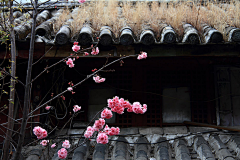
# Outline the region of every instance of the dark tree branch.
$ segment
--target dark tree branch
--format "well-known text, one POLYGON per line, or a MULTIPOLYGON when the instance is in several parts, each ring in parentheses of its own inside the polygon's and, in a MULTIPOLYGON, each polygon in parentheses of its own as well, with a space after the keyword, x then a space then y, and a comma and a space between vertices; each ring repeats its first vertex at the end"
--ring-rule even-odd
POLYGON ((20 132, 20 134, 16 151, 13 157, 13 160, 18 160, 18 159, 20 156, 22 149, 22 148, 24 141, 26 125, 27 125, 28 115, 30 105, 31 89, 31 83, 30 85, 32 69, 33 57, 34 48, 35 34, 36 25, 37 11, 38 0, 35 0, 34 2, 33 21, 31 33, 30 47, 29 52, 28 68, 27 69, 26 83, 25 89, 24 100, 23 117, 20 132))
MULTIPOLYGON (((8 117, 8 127, 6 127, 7 130, 6 135, 7 135, 5 140, 3 152, 3 160, 7 160, 8 158, 9 149, 10 143, 10 138, 8 137, 12 137, 12 132, 19 133, 13 130, 14 124, 14 109, 15 91, 15 82, 14 78, 11 78, 10 81, 10 96, 9 100, 8 117)), ((11 1, 9 2, 10 14, 10 18, 9 16, 10 22, 10 26, 11 50, 11 77, 16 77, 16 49, 15 34, 13 26, 12 26, 14 22, 12 5, 13 7, 13 1, 11 1)), ((5 128, 4 125, 3 127, 5 128)))

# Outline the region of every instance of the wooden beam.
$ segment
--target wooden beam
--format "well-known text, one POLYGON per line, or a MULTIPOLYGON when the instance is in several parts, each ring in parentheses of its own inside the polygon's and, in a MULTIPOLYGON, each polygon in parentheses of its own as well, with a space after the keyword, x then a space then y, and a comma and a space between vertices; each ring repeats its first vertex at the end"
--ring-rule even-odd
POLYGON ((183 123, 189 125, 199 126, 204 127, 208 127, 218 129, 226 130, 231 131, 240 132, 240 129, 234 127, 230 127, 220 126, 207 124, 203 123, 193 122, 188 121, 184 121, 183 123))

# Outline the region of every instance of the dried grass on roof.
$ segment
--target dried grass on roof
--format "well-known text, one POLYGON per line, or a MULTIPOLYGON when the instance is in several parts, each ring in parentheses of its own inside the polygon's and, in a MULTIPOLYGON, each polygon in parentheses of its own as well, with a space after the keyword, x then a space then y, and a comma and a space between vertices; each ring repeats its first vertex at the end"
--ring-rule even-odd
POLYGON ((69 17, 71 15, 72 18, 74 20, 71 25, 73 35, 77 35, 84 24, 90 24, 93 30, 97 33, 102 26, 110 26, 115 34, 115 36, 119 36, 119 32, 122 27, 130 26, 133 30, 134 34, 139 35, 143 29, 147 28, 151 29, 155 32, 157 37, 159 36, 160 30, 159 28, 160 24, 165 23, 171 25, 180 36, 182 36, 184 31, 182 25, 184 22, 192 24, 197 30, 201 31, 201 24, 204 23, 208 24, 210 26, 215 28, 224 34, 225 28, 226 26, 240 27, 239 16, 240 18, 240 2, 234 1, 228 4, 215 4, 210 2, 203 5, 193 2, 174 2, 170 3, 148 2, 137 2, 133 4, 132 2, 122 2, 120 5, 119 2, 115 0, 110 0, 108 1, 99 1, 95 2, 85 3, 75 10, 70 15, 69 11, 66 10, 61 17, 61 21, 55 24, 56 32, 58 27, 59 29, 69 17))

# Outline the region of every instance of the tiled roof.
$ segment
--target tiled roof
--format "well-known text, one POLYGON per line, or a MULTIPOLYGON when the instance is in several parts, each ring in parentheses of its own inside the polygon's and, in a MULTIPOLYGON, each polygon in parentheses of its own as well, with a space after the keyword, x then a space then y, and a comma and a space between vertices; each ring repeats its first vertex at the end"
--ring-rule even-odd
MULTIPOLYGON (((100 37, 100 44, 107 46, 107 45, 116 44, 129 45, 138 43, 146 45, 159 44, 163 43, 165 44, 170 43, 197 44, 220 43, 240 43, 240 29, 226 24, 223 32, 219 31, 208 24, 201 22, 200 26, 197 30, 192 24, 186 22, 182 22, 183 35, 179 35, 177 31, 180 28, 175 28, 166 22, 162 21, 158 23, 160 24, 155 28, 155 30, 147 25, 143 25, 141 32, 136 33, 132 27, 131 29, 131 25, 125 24, 124 27, 118 29, 118 30, 111 28, 113 26, 100 26, 97 30, 91 26, 91 22, 87 20, 80 25, 74 24, 76 26, 73 26, 74 18, 76 15, 81 14, 79 6, 72 10, 56 9, 51 9, 45 10, 40 13, 37 18, 37 22, 36 35, 38 35, 35 42, 44 42, 48 44, 57 45, 62 45, 76 41, 77 41, 82 45, 88 45, 92 43, 97 42, 97 37, 100 37), (63 12, 68 12, 68 14, 63 17, 63 12), (62 21, 61 23, 58 21, 62 21), (60 23, 57 25, 55 24, 60 23)), ((25 40, 30 38, 30 32, 32 21, 29 16, 30 14, 28 13, 21 15, 21 13, 17 12, 15 22, 16 26, 15 29, 17 36, 17 40, 25 40)), ((116 8, 120 14, 121 12, 121 7, 116 8)), ((224 12, 223 8, 219 8, 218 6, 214 6, 216 7, 223 12, 224 12)), ((201 9, 203 11, 208 10, 202 6, 201 9)))
MULTIPOLYGON (((137 160, 148 160, 153 157, 157 160, 208 160, 238 160, 240 157, 240 135, 237 133, 223 132, 209 128, 195 127, 189 127, 189 129, 180 125, 179 127, 166 127, 160 128, 156 127, 150 128, 122 128, 119 136, 110 137, 108 144, 96 144, 95 140, 88 141, 83 145, 76 148, 73 153, 68 154, 68 159, 79 160, 93 159, 94 160, 128 160, 132 159, 137 160)), ((28 160, 38 160, 40 155, 44 156, 48 155, 46 151, 41 145, 28 147, 24 152, 28 160)), ((78 129, 73 132, 69 131, 68 133, 64 132, 62 136, 67 136, 69 133, 72 144, 77 144, 78 142, 77 136, 81 135, 84 130, 78 129)), ((58 160, 57 151, 63 146, 60 140, 57 149, 50 149, 50 156, 54 160, 58 160)), ((82 139, 79 143, 80 145, 83 141, 82 139)))

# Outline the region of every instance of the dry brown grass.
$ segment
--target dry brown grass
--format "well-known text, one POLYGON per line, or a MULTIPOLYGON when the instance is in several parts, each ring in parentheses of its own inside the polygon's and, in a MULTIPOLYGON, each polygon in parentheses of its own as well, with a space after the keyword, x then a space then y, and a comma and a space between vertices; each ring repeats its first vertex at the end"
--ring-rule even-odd
POLYGON ((54 32, 55 33, 57 33, 59 29, 60 29, 62 25, 64 25, 65 22, 69 19, 71 19, 70 11, 67 9, 65 9, 60 16, 59 16, 57 21, 55 21, 57 22, 53 24, 54 32))
POLYGON ((236 1, 232 1, 231 3, 226 5, 210 3, 210 1, 203 6, 196 2, 191 1, 183 2, 162 3, 156 2, 138 2, 134 3, 125 1, 119 7, 118 0, 109 0, 107 1, 101 1, 86 3, 82 5, 70 15, 70 11, 64 11, 67 12, 63 14, 60 19, 55 25, 56 30, 62 26, 69 17, 71 15, 74 21, 72 22, 71 26, 73 34, 78 34, 82 26, 87 23, 91 25, 93 31, 98 32, 102 26, 110 26, 112 30, 116 37, 119 35, 119 32, 122 27, 129 26, 133 29, 134 34, 139 35, 144 28, 152 29, 159 37, 160 33, 160 24, 165 23, 171 25, 175 30, 180 37, 183 35, 184 31, 182 25, 184 23, 189 23, 193 25, 197 30, 201 31, 201 24, 204 23, 208 24, 210 26, 215 28, 224 34, 225 30, 225 27, 229 26, 240 27, 240 2, 236 1))

